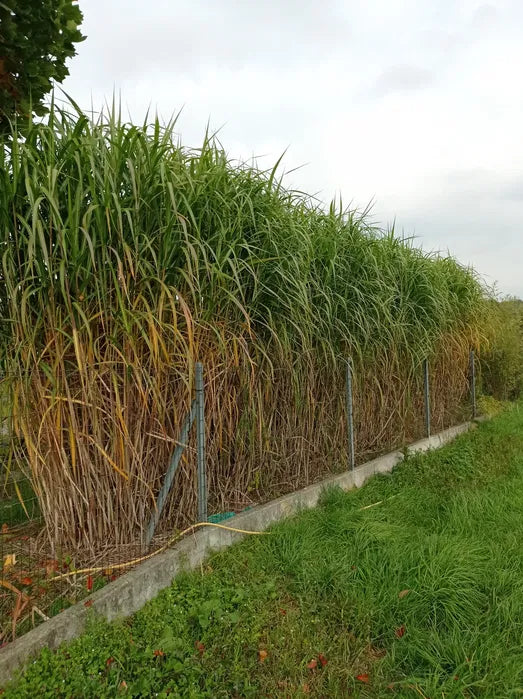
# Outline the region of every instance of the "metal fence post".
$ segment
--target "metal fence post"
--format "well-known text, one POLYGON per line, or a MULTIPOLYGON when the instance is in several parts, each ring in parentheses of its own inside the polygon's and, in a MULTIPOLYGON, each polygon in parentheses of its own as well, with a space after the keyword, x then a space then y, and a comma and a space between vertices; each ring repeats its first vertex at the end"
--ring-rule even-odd
POLYGON ((429 375, 429 366, 428 359, 425 359, 423 363, 424 377, 424 393, 425 415, 425 426, 426 436, 429 437, 431 436, 431 419, 430 398, 429 375))
POLYGON ((349 356, 347 360, 346 375, 346 391, 347 413, 348 434, 349 458, 349 467, 351 471, 354 471, 355 465, 354 435, 353 416, 353 391, 352 360, 349 356))
POLYGON ((186 416, 180 434, 179 441, 175 448, 173 455, 161 488, 159 492, 155 509, 150 519, 145 535, 145 547, 149 546, 153 537, 173 482, 179 464, 189 439, 189 434, 196 415, 196 401, 193 399, 189 412, 186 416))
POLYGON ((476 394, 476 386, 475 363, 475 354, 473 349, 471 349, 469 358, 470 364, 470 386, 471 398, 472 414, 472 418, 475 419, 477 415, 476 394))
POLYGON ((197 477, 198 499, 198 521, 207 521, 207 490, 206 473, 205 450, 205 426, 204 403, 204 393, 203 366, 201 362, 196 362, 196 407, 197 415, 196 419, 197 439, 197 477))

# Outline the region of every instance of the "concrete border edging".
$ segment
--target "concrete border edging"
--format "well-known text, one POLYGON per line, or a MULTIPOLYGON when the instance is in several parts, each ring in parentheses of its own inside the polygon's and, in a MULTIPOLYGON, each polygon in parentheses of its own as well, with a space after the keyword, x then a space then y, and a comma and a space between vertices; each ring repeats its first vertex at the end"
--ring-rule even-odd
MULTIPOLYGON (((90 597, 92 603, 88 609, 84 599, 20 637, 0 651, 0 681, 3 685, 12 678, 15 671, 25 665, 41 650, 46 647, 53 649, 81 634, 91 610, 108 621, 135 613, 163 589, 169 586, 178 573, 199 566, 210 553, 227 547, 246 536, 238 533, 211 527, 204 527, 189 535, 165 552, 140 564, 90 597)), ((328 488, 337 486, 345 490, 361 487, 374 474, 389 472, 404 459, 404 451, 394 451, 370 461, 351 471, 341 473, 236 515, 228 521, 230 525, 241 529, 262 531, 273 524, 302 510, 316 506, 323 491, 328 488)), ((467 422, 407 446, 407 453, 418 453, 442 446, 475 426, 475 422, 467 422)))

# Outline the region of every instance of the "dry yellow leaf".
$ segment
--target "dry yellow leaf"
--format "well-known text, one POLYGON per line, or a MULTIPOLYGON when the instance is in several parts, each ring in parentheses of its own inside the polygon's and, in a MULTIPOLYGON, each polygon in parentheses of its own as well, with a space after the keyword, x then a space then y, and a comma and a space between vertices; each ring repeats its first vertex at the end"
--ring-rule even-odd
POLYGON ((9 569, 9 568, 14 566, 16 562, 16 554, 9 554, 4 558, 3 569, 5 571, 9 569))

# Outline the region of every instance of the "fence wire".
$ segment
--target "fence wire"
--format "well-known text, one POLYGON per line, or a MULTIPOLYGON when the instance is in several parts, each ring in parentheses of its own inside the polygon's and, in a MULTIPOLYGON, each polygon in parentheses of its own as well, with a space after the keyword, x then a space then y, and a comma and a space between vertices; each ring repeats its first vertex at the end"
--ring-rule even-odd
MULTIPOLYGON (((119 566, 147 555, 143 540, 99 550, 94 555, 92 551, 60 550, 53 546, 47 536, 38 499, 27 473, 20 471, 20 458, 14 460, 14 451, 21 448, 11 430, 12 404, 9 389, 9 377, 3 375, 0 379, 0 561, 3 570, 0 579, 0 647, 68 607, 82 600, 86 606, 90 606, 92 594, 129 569, 119 566), (98 569, 89 573, 76 574, 72 572, 86 567, 98 569)), ((428 391, 429 365, 425 363, 416 378, 416 386, 410 385, 414 397, 411 409, 415 418, 415 434, 409 435, 415 439, 425 436, 430 427, 430 405, 432 398, 428 391)), ((354 463, 366 459, 367 453, 358 453, 357 421, 352 425, 352 412, 357 418, 358 406, 358 394, 352 395, 352 368, 351 364, 347 378, 347 409, 349 443, 347 460, 342 468, 354 468, 354 463)), ((198 498, 200 519, 207 518, 206 510, 209 499, 202 490, 205 480, 203 472, 205 443, 201 443, 198 476, 198 498)), ((171 540, 172 531, 167 525, 153 538, 151 550, 159 549, 171 540)), ((223 503, 226 511, 210 513, 209 521, 220 522, 236 513, 230 503, 223 503)), ((467 419, 471 414, 464 412, 462 418, 467 419)), ((203 414, 199 414, 199 419, 203 421, 203 414)), ((144 532, 148 525, 144 522, 144 532)))

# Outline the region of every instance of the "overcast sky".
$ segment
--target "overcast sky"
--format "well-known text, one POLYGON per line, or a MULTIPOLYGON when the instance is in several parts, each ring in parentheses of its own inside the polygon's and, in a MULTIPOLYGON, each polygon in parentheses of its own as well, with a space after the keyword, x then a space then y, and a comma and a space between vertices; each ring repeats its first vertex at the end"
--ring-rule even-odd
POLYGON ((374 221, 386 225, 396 221, 397 230, 416 236, 425 249, 447 251, 476 268, 490 285, 497 281, 500 293, 523 295, 523 0, 500 0, 486 4, 475 0, 150 0, 80 0, 87 40, 79 46, 64 87, 82 106, 99 108, 117 90, 133 119, 141 119, 149 106, 165 119, 183 108, 177 127, 184 145, 199 146, 207 123, 220 130, 220 140, 231 157, 263 156, 261 164, 268 167, 287 148, 284 169, 305 166, 289 175, 287 183, 329 200, 340 193, 344 201, 362 209, 372 200, 374 221))

